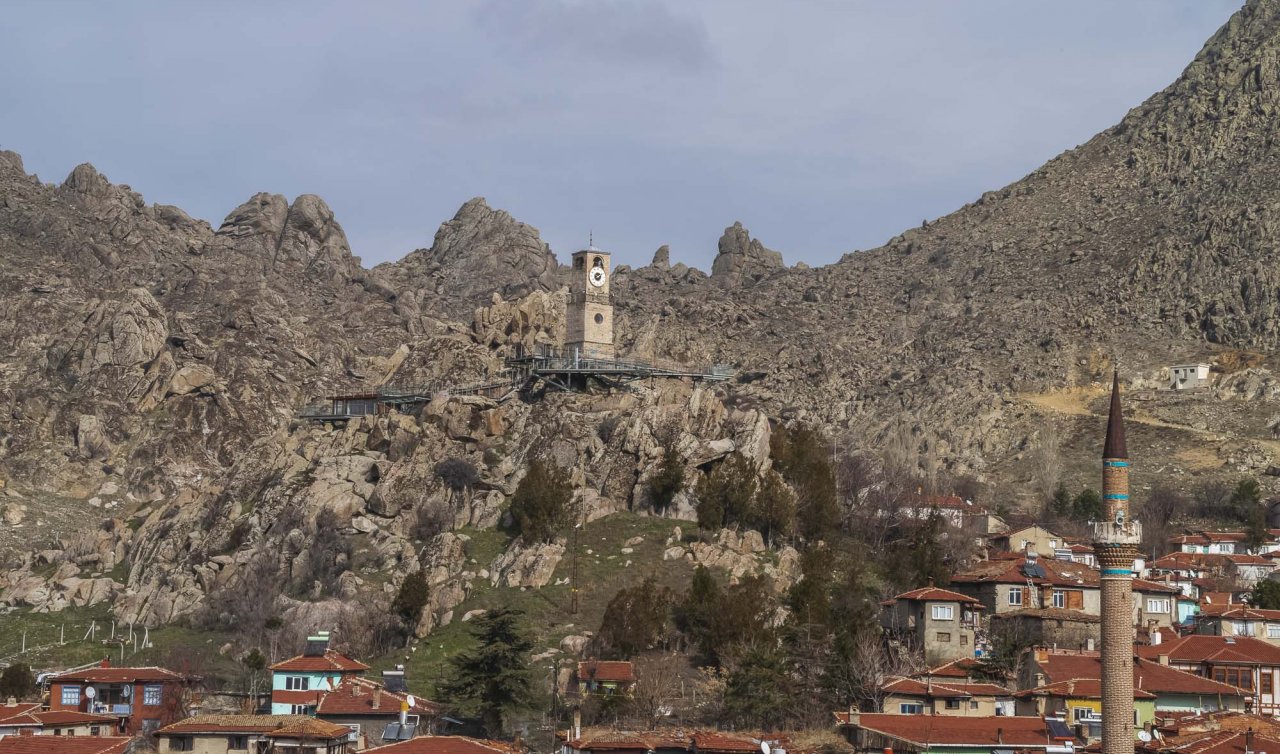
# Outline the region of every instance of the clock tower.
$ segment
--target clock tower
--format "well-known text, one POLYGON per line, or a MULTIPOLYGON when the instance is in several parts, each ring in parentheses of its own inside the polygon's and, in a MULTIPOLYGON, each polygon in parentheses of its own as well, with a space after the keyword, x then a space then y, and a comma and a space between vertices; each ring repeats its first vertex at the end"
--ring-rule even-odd
POLYGON ((613 334, 613 310, 610 300, 609 288, 611 275, 610 254, 591 246, 573 254, 570 288, 566 312, 565 346, 569 356, 576 355, 581 358, 614 359, 616 355, 613 334))

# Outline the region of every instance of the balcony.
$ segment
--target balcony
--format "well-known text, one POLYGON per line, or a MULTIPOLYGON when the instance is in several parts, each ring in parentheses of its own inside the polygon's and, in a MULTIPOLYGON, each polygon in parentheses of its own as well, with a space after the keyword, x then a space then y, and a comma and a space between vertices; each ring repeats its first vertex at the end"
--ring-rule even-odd
POLYGON ((1142 534, 1140 522, 1130 520, 1122 523, 1117 523, 1110 521, 1091 521, 1092 539, 1095 544, 1104 545, 1136 545, 1140 543, 1142 534))

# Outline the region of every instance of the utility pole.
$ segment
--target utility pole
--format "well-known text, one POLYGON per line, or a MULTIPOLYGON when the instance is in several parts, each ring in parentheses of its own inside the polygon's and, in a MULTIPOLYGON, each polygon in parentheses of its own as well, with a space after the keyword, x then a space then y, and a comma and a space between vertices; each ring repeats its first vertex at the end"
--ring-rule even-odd
POLYGON ((570 614, 577 615, 579 608, 579 531, 581 527, 581 520, 575 522, 573 533, 571 568, 571 589, 570 614))

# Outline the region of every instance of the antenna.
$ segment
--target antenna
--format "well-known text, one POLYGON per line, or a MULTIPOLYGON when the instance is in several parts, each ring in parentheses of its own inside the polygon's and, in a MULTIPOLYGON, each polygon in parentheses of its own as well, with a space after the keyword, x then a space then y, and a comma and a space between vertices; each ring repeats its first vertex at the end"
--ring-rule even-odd
POLYGON ((760 750, 762 754, 771 754, 772 747, 770 745, 768 741, 762 740, 760 743, 760 750))

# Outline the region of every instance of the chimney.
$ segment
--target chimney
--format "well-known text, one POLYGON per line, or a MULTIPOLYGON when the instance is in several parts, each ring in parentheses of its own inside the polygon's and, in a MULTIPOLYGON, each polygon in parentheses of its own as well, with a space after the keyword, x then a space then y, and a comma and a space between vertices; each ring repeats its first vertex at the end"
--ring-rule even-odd
POLYGON ((382 689, 380 687, 374 689, 373 700, 373 706, 375 709, 380 707, 380 702, 382 693, 382 689))
POLYGON ((358 697, 358 686, 354 682, 350 684, 351 693, 352 697, 358 697))
POLYGON ((577 740, 581 738, 581 711, 580 707, 575 707, 573 715, 573 740, 577 740))
POLYGON ((1088 637, 1086 640, 1086 650, 1091 652, 1095 651, 1096 645, 1095 639, 1092 637, 1088 637))
POLYGON ((1170 665, 1170 655, 1166 654, 1158 654, 1158 660, 1159 664, 1166 666, 1170 665))
POLYGON ((100 668, 107 668, 111 667, 110 664, 109 657, 104 657, 100 664, 100 668))
POLYGON ((9 696, 6 701, 6 707, 17 707, 17 700, 14 696, 9 696))
POLYGON ((1003 732, 1003 727, 997 727, 997 743, 1001 745, 1005 744, 1004 743, 1003 736, 1004 730, 1003 732))
POLYGON ((1157 646, 1161 644, 1163 640, 1162 632, 1157 628, 1149 632, 1149 644, 1152 646, 1157 646))

